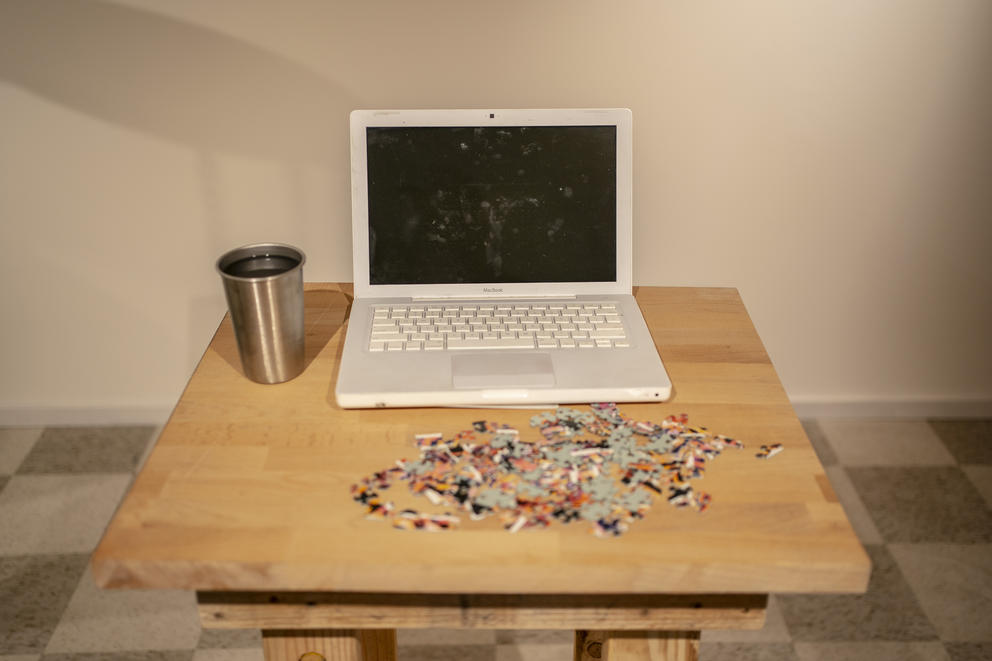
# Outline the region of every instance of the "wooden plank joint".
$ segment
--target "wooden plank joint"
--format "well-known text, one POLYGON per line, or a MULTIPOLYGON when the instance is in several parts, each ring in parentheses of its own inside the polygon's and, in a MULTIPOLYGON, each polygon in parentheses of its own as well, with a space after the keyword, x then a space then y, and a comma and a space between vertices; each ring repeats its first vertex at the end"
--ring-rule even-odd
POLYGON ((284 630, 337 628, 350 629, 413 628, 631 630, 642 631, 716 629, 759 629, 764 625, 767 595, 461 595, 455 594, 265 593, 199 592, 198 597, 201 623, 204 628, 254 628, 284 630))

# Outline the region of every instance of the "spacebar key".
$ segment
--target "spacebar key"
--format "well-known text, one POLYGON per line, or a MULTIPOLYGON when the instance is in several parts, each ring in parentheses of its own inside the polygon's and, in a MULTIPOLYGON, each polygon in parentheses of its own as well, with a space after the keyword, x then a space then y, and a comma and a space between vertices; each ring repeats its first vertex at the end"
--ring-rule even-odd
POLYGON ((447 349, 452 350, 497 349, 525 349, 534 347, 534 340, 529 338, 508 338, 468 340, 453 338, 447 338, 447 349))

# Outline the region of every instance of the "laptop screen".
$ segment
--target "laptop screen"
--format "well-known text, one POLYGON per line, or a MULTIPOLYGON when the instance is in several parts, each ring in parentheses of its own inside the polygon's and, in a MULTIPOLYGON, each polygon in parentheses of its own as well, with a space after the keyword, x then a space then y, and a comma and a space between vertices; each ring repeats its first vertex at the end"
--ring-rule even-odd
POLYGON ((617 126, 551 126, 529 125, 525 126, 400 126, 366 127, 367 163, 369 276, 371 285, 414 285, 467 283, 608 282, 617 278, 617 126))

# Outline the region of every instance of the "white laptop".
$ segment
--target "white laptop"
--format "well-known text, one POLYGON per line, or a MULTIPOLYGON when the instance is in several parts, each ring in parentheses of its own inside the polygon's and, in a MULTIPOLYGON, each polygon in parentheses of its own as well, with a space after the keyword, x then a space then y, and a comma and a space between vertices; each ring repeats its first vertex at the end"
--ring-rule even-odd
POLYGON ((664 401, 671 396, 671 383, 632 294, 631 113, 625 109, 534 110, 355 110, 351 115, 354 297, 335 392, 338 404, 345 408, 440 406, 538 406, 586 402, 664 401))

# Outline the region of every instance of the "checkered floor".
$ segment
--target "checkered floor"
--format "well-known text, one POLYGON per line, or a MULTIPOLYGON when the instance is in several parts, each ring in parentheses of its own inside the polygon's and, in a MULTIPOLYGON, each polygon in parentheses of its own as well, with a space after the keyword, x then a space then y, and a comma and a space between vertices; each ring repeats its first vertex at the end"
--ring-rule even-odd
MULTIPOLYGON (((758 632, 704 632, 702 659, 823 660, 865 659, 879 661, 992 659, 992 421, 858 420, 806 420, 805 427, 853 524, 871 556, 874 568, 868 593, 862 596, 772 596, 766 628, 758 632)), ((153 427, 0 429, 0 661, 136 660, 175 661, 261 660, 260 635, 252 631, 200 631, 196 617, 194 596, 187 592, 102 591, 95 588, 87 568, 88 559, 156 433, 153 427)), ((460 631, 399 632, 400 656, 404 660, 515 661, 571 659, 571 634, 559 632, 460 631)))

